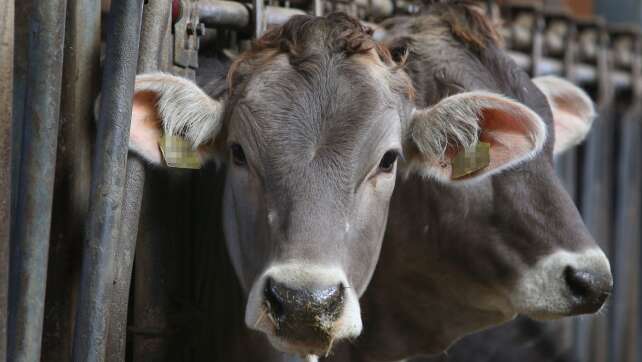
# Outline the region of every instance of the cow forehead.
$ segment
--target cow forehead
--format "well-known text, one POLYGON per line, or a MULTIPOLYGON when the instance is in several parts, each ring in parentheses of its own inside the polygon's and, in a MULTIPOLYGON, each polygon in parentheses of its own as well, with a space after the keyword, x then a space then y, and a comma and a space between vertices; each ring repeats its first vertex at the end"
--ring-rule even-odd
POLYGON ((384 133, 395 117, 391 116, 398 101, 375 76, 361 65, 341 57, 312 60, 294 67, 290 65, 285 56, 280 56, 268 66, 256 73, 249 81, 234 111, 231 128, 238 134, 250 134, 259 147, 277 152, 285 146, 289 152, 306 152, 327 149, 338 151, 351 149, 363 139, 378 133, 384 133))
POLYGON ((326 59, 322 62, 312 62, 296 68, 290 66, 286 59, 258 72, 249 80, 240 99, 236 104, 230 120, 230 136, 236 142, 240 142, 256 163, 267 187, 271 185, 277 188, 286 187, 293 190, 298 183, 315 184, 321 182, 334 189, 351 187, 383 152, 382 148, 399 146, 393 142, 401 142, 401 125, 400 116, 395 101, 370 71, 364 70, 362 65, 340 59, 336 60, 326 59))

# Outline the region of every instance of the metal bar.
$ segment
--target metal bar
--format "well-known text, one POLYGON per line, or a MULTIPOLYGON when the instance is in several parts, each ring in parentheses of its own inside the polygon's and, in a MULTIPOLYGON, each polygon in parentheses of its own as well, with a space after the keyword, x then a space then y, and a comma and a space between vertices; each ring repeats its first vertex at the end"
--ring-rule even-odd
POLYGON ((241 3, 237 2, 217 0, 207 0, 205 1, 199 1, 199 13, 200 19, 206 26, 213 27, 229 27, 237 29, 246 28, 250 22, 250 14, 248 8, 241 3))
MULTIPOLYGON (((168 319, 171 314, 168 283, 167 265, 171 264, 172 258, 163 257, 166 245, 172 236, 168 236, 163 227, 166 221, 152 213, 158 210, 166 210, 167 204, 165 197, 170 189, 165 188, 160 192, 155 192, 155 186, 165 184, 172 176, 163 171, 159 173, 149 169, 145 174, 145 180, 138 232, 136 244, 133 283, 133 326, 128 326, 128 332, 132 338, 132 357, 133 361, 144 360, 171 360, 167 352, 170 338, 154 337, 136 331, 142 330, 165 330, 169 325, 168 319)), ((167 71, 175 71, 177 67, 173 66, 172 55, 165 52, 172 49, 174 41, 169 27, 166 32, 160 49, 161 55, 158 68, 167 71)), ((155 64, 148 64, 144 61, 149 58, 142 55, 139 59, 139 71, 146 69, 151 70, 155 64)), ((129 158, 135 162, 136 158, 129 158)))
POLYGON ((611 346, 608 360, 615 361, 635 361, 636 331, 636 316, 639 305, 634 302, 637 292, 637 278, 640 271, 638 258, 640 238, 640 210, 641 200, 639 187, 641 178, 640 165, 640 123, 642 119, 642 109, 639 104, 639 99, 635 100, 632 112, 628 112, 619 123, 619 138, 617 143, 619 150, 617 154, 617 172, 615 220, 614 236, 615 240, 615 248, 612 261, 614 280, 614 289, 611 297, 612 313, 611 333, 610 338, 611 346))
POLYGON ((14 0, 1 0, 0 5, 4 10, 0 15, 0 81, 3 85, 0 89, 0 113, 2 117, 0 121, 0 362, 6 362, 7 350, 6 346, 7 338, 8 297, 9 283, 9 257, 10 249, 9 245, 11 209, 11 152, 12 122, 13 58, 14 36, 14 0))
POLYGON ((139 220, 145 177, 145 167, 141 160, 131 156, 127 162, 127 169, 125 189, 123 200, 123 218, 118 249, 116 253, 116 262, 114 284, 111 299, 111 309, 108 336, 106 361, 116 362, 125 360, 128 312, 128 305, 134 258, 138 233, 139 220))
POLYGON ((134 267, 134 299, 133 360, 138 361, 147 359, 157 361, 168 360, 168 338, 161 332, 154 338, 150 338, 145 334, 138 334, 138 330, 149 330, 166 332, 169 328, 169 317, 172 312, 169 294, 171 269, 166 263, 168 259, 166 250, 170 242, 173 225, 167 226, 167 220, 163 220, 156 211, 165 208, 169 205, 176 210, 176 205, 164 198, 157 198, 170 189, 164 185, 173 179, 175 175, 161 174, 151 170, 146 175, 146 181, 142 206, 140 226, 136 248, 136 259, 134 267))
MULTIPOLYGON (((123 202, 123 218, 118 249, 116 253, 116 273, 112 295, 107 354, 107 361, 125 361, 127 329, 128 305, 134 258, 137 243, 139 223, 145 178, 145 167, 142 161, 137 156, 129 155, 127 163, 126 181, 123 202)), ((160 69, 161 59, 161 48, 170 25, 172 3, 168 0, 148 2, 144 7, 140 43, 140 50, 138 62, 138 73, 145 73, 160 69)))
MULTIPOLYGON (((598 74, 596 67, 588 64, 578 63, 575 67, 575 81, 580 85, 597 84, 598 74)), ((542 75, 553 75, 564 76, 564 66, 563 61, 547 57, 543 57, 537 67, 537 74, 542 75)), ((619 70, 611 70, 609 73, 613 87, 617 89, 627 89, 631 87, 632 83, 630 75, 626 72, 619 70)), ((532 61, 530 56, 520 52, 509 50, 507 52, 516 63, 523 69, 527 70, 532 68, 532 61)))
MULTIPOLYGON (((583 171, 582 180, 583 180, 580 209, 589 230, 600 246, 609 257, 613 254, 611 241, 612 233, 612 205, 611 201, 612 185, 612 157, 614 113, 613 105, 614 93, 612 85, 608 76, 609 70, 609 58, 608 39, 601 29, 596 57, 598 73, 598 88, 595 96, 597 100, 599 117, 594 121, 592 129, 586 140, 584 148, 583 171)), ((583 361, 607 361, 607 335, 609 310, 591 318, 581 318, 576 321, 575 352, 579 359, 583 361)))
POLYGON ((12 361, 37 361, 40 357, 47 271, 53 185, 56 156, 62 71, 66 0, 53 0, 34 3, 31 13, 29 47, 28 55, 29 59, 24 116, 24 130, 22 148, 22 162, 19 178, 21 182, 18 193, 12 240, 17 258, 10 260, 10 267, 15 278, 10 281, 10 290, 16 295, 11 297, 8 327, 8 359, 12 361))
MULTIPOLYGON (((200 19, 207 27, 230 28, 240 30, 249 28, 250 23, 250 17, 253 6, 245 5, 241 3, 221 0, 201 0, 199 4, 200 19)), ((270 6, 264 8, 264 16, 265 26, 269 26, 280 25, 286 22, 292 16, 297 15, 306 14, 303 10, 291 8, 286 8, 270 6)))
POLYGON ((265 8, 264 1, 262 0, 253 0, 254 9, 253 7, 254 32, 254 36, 256 39, 260 38, 267 28, 265 20, 265 16, 264 12, 265 8))
POLYGON ((313 14, 316 16, 323 16, 324 8, 324 2, 321 0, 313 0, 313 14))
POLYGON ((122 203, 126 176, 125 169, 127 157, 129 130, 132 108, 132 101, 138 53, 143 1, 112 0, 105 61, 104 65, 97 135, 92 184, 90 198, 90 210, 85 240, 77 316, 76 321, 72 356, 74 360, 87 361, 101 361, 105 359, 107 339, 107 325, 115 268, 114 262, 122 218, 122 203))
MULTIPOLYGON (((11 214, 14 221, 16 216, 18 188, 22 155, 21 151, 26 97, 27 91, 28 53, 30 15, 32 7, 32 0, 19 1, 14 3, 14 45, 18 44, 21 46, 14 46, 13 53, 13 99, 12 110, 11 167, 11 214)), ((17 284, 20 274, 16 267, 11 268, 11 260, 17 260, 19 253, 18 243, 12 242, 17 228, 14 227, 10 229, 9 281, 9 290, 17 284)), ((9 293, 8 312, 6 323, 7 332, 6 341, 6 358, 9 359, 9 327, 12 310, 17 304, 18 296, 16 292, 9 293)))
POLYGON ((67 9, 61 105, 61 120, 54 185, 54 197, 48 271, 47 276, 47 292, 42 347, 42 355, 52 361, 70 361, 71 355, 75 309, 75 298, 78 289, 80 265, 78 261, 82 248, 84 225, 88 211, 91 174, 91 157, 93 134, 92 122, 94 101, 98 92, 100 61, 100 4, 94 1, 80 0, 68 0, 67 9))

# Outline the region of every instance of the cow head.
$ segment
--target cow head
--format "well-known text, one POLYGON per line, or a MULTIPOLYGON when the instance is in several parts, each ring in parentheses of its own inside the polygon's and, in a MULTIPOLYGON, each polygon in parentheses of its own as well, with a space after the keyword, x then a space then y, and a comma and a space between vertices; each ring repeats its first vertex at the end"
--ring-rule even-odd
MULTIPOLYGON (((248 296, 245 319, 248 326, 266 334, 274 346, 283 351, 302 354, 320 354, 328 351, 334 341, 358 336, 362 327, 358 299, 366 288, 377 262, 387 218, 389 201, 395 184, 397 161, 406 149, 405 141, 413 143, 412 156, 435 174, 445 173, 438 157, 470 148, 477 143, 479 105, 496 108, 499 113, 516 112, 524 115, 522 132, 527 136, 544 132, 527 114, 529 110, 496 95, 478 92, 456 97, 429 108, 414 109, 413 88, 406 74, 392 59, 388 51, 373 42, 370 31, 346 15, 334 14, 322 18, 296 16, 283 26, 266 33, 254 46, 235 61, 228 72, 228 95, 216 100, 188 80, 165 74, 148 74, 137 77, 130 141, 130 148, 155 165, 163 163, 158 144, 162 134, 183 136, 202 160, 213 159, 227 166, 223 208, 224 228, 229 253, 237 275, 248 296), (454 118, 446 117, 455 102, 466 105, 454 118)), ((530 143, 495 163, 488 170, 496 170, 511 164, 516 158, 525 157, 541 145, 530 143)))
MULTIPOLYGON (((464 334, 507 320, 518 314, 544 319, 595 312, 602 306, 612 287, 609 261, 588 232, 576 208, 555 174, 552 158, 585 138, 595 114, 593 104, 584 92, 566 81, 550 77, 531 80, 499 47, 494 27, 475 9, 463 2, 431 5, 423 16, 391 19, 382 25, 387 32, 383 42, 397 54, 407 54, 407 70, 417 91, 416 103, 420 107, 442 104, 446 100, 480 91, 495 95, 521 111, 498 112, 497 107, 479 106, 481 140, 490 143, 490 164, 511 154, 504 147, 520 150, 533 143, 537 145, 526 157, 489 177, 479 177, 460 186, 445 183, 448 173, 426 172, 416 158, 408 157, 399 168, 410 177, 398 181, 391 205, 390 223, 381 262, 377 272, 384 281, 375 298, 385 298, 384 294, 394 294, 396 300, 411 300, 410 305, 398 308, 414 308, 412 320, 423 317, 420 344, 433 343, 430 352, 436 352, 464 334), (399 284, 399 280, 408 280, 407 292, 391 293, 392 284, 399 284), (420 179, 415 174, 432 176, 432 180, 420 179), (530 130, 529 137, 523 137, 526 129, 530 130)), ((460 106, 453 106, 448 115, 456 114, 460 106)), ((448 152, 443 163, 450 164, 448 152)))

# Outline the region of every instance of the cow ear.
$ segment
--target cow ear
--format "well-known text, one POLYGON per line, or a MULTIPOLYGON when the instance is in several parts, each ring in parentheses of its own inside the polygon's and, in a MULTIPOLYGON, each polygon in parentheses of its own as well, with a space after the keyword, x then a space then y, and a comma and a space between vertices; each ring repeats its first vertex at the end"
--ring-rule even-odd
POLYGON ((494 93, 476 91, 457 94, 444 99, 432 107, 414 112, 412 122, 409 128, 409 140, 407 146, 407 171, 430 176, 446 182, 472 179, 495 173, 532 157, 541 150, 546 138, 546 126, 539 116, 527 106, 494 93), (463 157, 468 172, 461 173, 462 170, 452 168, 457 157, 460 162, 463 157))
POLYGON ((532 79, 536 86, 543 92, 547 99, 551 108, 554 122, 555 136, 554 154, 559 154, 576 145, 583 141, 590 130, 593 121, 596 115, 594 104, 591 99, 583 90, 567 80, 552 76, 545 76, 532 79))
POLYGON ((180 136, 186 140, 196 152, 202 163, 214 156, 213 140, 221 129, 223 110, 223 103, 211 98, 206 94, 195 84, 187 79, 163 73, 140 74, 136 78, 129 143, 130 150, 138 154, 150 163, 158 165, 162 163, 162 158, 159 142, 162 135, 180 136))

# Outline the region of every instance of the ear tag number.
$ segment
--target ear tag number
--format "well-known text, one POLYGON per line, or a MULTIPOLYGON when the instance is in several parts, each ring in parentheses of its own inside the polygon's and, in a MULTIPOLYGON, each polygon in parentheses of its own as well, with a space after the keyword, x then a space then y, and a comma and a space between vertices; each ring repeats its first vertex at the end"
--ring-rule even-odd
POLYGON ((200 169, 202 165, 197 151, 193 149, 191 143, 182 137, 170 135, 162 135, 159 141, 159 144, 162 155, 168 167, 190 169, 200 169))
POLYGON ((458 179, 488 167, 490 163, 490 144, 485 142, 479 142, 472 149, 460 151, 454 158, 452 162, 452 172, 451 179, 458 179))

